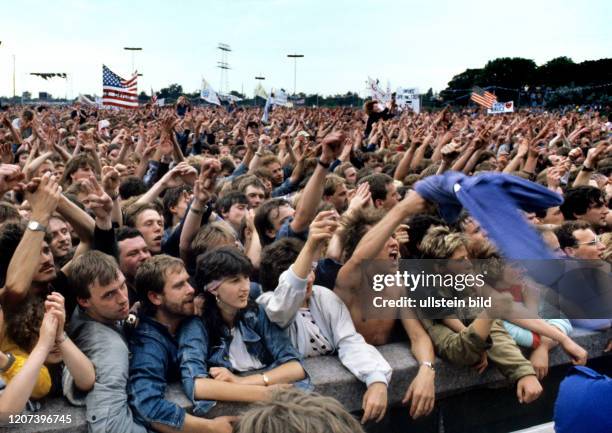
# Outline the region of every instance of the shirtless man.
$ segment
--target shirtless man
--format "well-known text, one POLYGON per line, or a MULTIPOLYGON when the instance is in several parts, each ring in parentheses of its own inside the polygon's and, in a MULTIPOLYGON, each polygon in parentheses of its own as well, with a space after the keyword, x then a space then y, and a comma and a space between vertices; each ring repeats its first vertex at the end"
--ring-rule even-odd
POLYGON ((433 363, 435 359, 433 346, 429 336, 414 314, 413 318, 365 320, 361 305, 362 300, 360 296, 362 280, 361 267, 369 260, 379 260, 390 261, 391 267, 397 268, 399 257, 399 244, 394 235, 400 225, 407 217, 424 211, 427 203, 417 192, 412 191, 407 194, 406 198, 393 207, 378 223, 375 217, 367 217, 349 226, 345 232, 346 240, 345 251, 350 257, 340 270, 336 282, 335 292, 345 303, 349 310, 357 331, 362 334, 366 341, 373 345, 382 345, 388 343, 396 320, 400 320, 410 340, 412 352, 420 366, 417 374, 408 388, 402 403, 411 402, 410 415, 414 418, 430 414, 433 409, 435 399, 434 374, 433 363), (355 244, 356 239, 361 239, 352 252, 350 237, 355 244))

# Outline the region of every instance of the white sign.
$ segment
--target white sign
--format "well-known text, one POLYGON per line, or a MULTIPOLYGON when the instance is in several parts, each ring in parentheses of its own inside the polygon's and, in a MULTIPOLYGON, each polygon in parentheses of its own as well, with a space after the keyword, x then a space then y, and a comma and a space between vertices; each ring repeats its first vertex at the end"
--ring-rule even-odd
POLYGON ((487 110, 487 113, 490 114, 513 113, 514 111, 513 101, 510 101, 506 102, 497 102, 493 104, 492 108, 487 110))
POLYGON ((420 113, 420 96, 417 88, 403 88, 399 87, 396 92, 396 103, 400 108, 404 109, 408 108, 416 113, 420 113))

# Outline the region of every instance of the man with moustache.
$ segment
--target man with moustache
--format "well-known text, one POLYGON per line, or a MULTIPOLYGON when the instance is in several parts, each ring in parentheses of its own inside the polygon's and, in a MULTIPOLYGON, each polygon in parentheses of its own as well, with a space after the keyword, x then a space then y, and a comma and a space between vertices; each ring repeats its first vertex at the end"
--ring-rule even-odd
POLYGON ((178 357, 177 335, 182 321, 194 314, 194 302, 195 291, 189 282, 190 277, 180 259, 163 254, 152 257, 140 265, 136 274, 135 286, 142 304, 139 324, 134 330, 129 340, 131 353, 128 388, 130 405, 138 422, 143 424, 149 429, 162 432, 231 432, 232 428, 228 417, 221 417, 210 420, 187 414, 185 409, 175 403, 164 399, 168 382, 180 380, 180 361, 178 357))

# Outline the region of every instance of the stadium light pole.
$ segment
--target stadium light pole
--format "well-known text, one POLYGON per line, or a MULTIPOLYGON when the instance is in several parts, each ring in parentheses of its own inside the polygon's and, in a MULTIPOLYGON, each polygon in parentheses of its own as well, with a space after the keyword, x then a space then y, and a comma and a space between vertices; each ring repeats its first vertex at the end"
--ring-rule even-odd
POLYGON ((137 51, 142 51, 142 48, 140 47, 124 47, 124 50, 129 51, 131 52, 132 68, 132 74, 135 70, 134 58, 136 50, 137 51))
POLYGON ((305 56, 301 54, 288 54, 287 56, 288 58, 292 58, 294 61, 294 95, 296 95, 296 86, 297 68, 297 60, 298 58, 302 58, 305 56))

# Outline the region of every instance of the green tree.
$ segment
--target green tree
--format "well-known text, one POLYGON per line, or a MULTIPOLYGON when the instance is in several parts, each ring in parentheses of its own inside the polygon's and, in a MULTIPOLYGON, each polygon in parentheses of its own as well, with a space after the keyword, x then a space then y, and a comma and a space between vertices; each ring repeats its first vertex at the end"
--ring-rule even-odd
POLYGON ((563 56, 564 57, 558 57, 549 61, 537 69, 536 80, 537 84, 544 85, 555 88, 565 85, 569 85, 575 81, 578 68, 571 58, 563 56))
POLYGON ((150 98, 143 90, 138 96, 138 102, 140 103, 144 103, 149 102, 150 98))
POLYGON ((167 88, 162 88, 159 92, 158 98, 162 98, 166 99, 166 102, 173 102, 177 100, 179 96, 180 96, 184 93, 181 85, 177 84, 170 84, 167 88))

